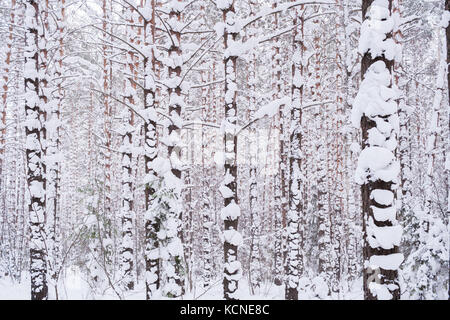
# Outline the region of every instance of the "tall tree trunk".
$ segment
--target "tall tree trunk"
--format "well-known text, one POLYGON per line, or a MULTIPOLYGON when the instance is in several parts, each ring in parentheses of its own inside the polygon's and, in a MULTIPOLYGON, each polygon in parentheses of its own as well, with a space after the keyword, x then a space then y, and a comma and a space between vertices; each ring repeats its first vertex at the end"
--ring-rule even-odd
MULTIPOLYGON (((134 264, 133 257, 133 240, 134 234, 133 229, 134 207, 134 202, 133 167, 133 143, 134 121, 134 113, 126 107, 122 110, 123 118, 122 143, 121 149, 122 155, 122 200, 121 205, 122 239, 122 255, 121 259, 122 267, 123 284, 126 289, 130 290, 134 290, 133 269, 134 264)), ((129 80, 125 80, 125 100, 129 106, 135 107, 138 98, 136 90, 137 76, 137 70, 139 66, 139 62, 134 52, 130 50, 126 56, 127 61, 125 72, 129 80)), ((138 38, 135 30, 133 9, 127 7, 126 18, 130 25, 127 29, 127 34, 131 45, 137 45, 138 38)))
MULTIPOLYGON (((264 199, 258 198, 258 187, 257 183, 258 175, 258 154, 260 153, 259 142, 259 135, 255 125, 249 128, 248 136, 249 150, 249 169, 248 173, 249 185, 249 196, 250 226, 250 237, 251 235, 250 245, 249 282, 251 294, 258 294, 261 286, 262 277, 260 255, 261 217, 263 213, 262 208, 267 208, 264 199)), ((257 89, 256 85, 258 81, 257 76, 258 73, 256 52, 251 52, 249 62, 247 83, 248 97, 249 102, 248 115, 249 119, 252 119, 257 108, 257 89)), ((257 31, 253 28, 249 28, 246 33, 250 38, 255 36, 257 31)), ((254 4, 251 4, 250 11, 250 16, 254 16, 254 4)))
MULTIPOLYGON (((448 21, 448 24, 446 30, 447 55, 447 61, 446 59, 447 67, 447 73, 448 89, 447 93, 449 101, 448 102, 450 106, 450 74, 449 70, 450 58, 450 21, 448 21)), ((447 202, 447 216, 449 216, 450 210, 450 192, 448 193, 447 202)), ((445 10, 450 13, 450 0, 445 0, 445 10)), ((447 168, 447 178, 448 180, 450 176, 449 174, 450 168, 447 168)), ((448 286, 448 294, 450 298, 450 286, 448 286)), ((450 157, 449 156, 449 154, 447 150, 446 157, 450 157)), ((445 161, 449 162, 448 158, 445 161)), ((447 137, 447 139, 450 139, 450 137, 447 137)))
MULTIPOLYGON (((213 265, 211 237, 212 215, 212 204, 213 202, 210 196, 209 182, 213 175, 213 171, 214 167, 212 162, 207 162, 206 156, 210 154, 209 149, 214 140, 211 138, 211 134, 206 126, 202 125, 201 128, 201 155, 202 171, 203 173, 201 185, 202 190, 200 195, 201 199, 201 204, 202 242, 202 255, 203 265, 202 276, 203 286, 205 289, 210 286, 213 274, 213 265)), ((214 118, 214 104, 213 89, 210 88, 207 96, 202 89, 202 106, 212 105, 212 108, 202 108, 202 122, 212 121, 214 118)), ((208 71, 208 82, 211 82, 211 71, 208 71)))
POLYGON ((242 241, 242 237, 238 231, 238 220, 241 212, 238 204, 237 189, 237 137, 236 133, 237 115, 237 92, 236 71, 237 55, 229 48, 236 46, 238 34, 234 26, 236 17, 234 5, 234 0, 222 3, 223 7, 219 7, 222 11, 224 24, 224 44, 225 52, 224 57, 225 79, 225 112, 224 127, 225 163, 224 162, 225 175, 221 190, 222 195, 224 198, 224 207, 221 212, 221 217, 224 222, 224 276, 223 281, 224 297, 227 301, 237 299, 236 292, 238 288, 238 282, 241 277, 242 273, 241 265, 237 258, 238 248, 242 241))
POLYGON ((396 158, 396 143, 397 130, 395 124, 398 120, 396 104, 394 100, 396 93, 392 88, 392 68, 399 49, 392 39, 392 28, 385 30, 387 39, 382 41, 371 37, 371 32, 381 32, 374 28, 392 22, 391 10, 392 6, 392 0, 385 3, 377 0, 363 0, 362 5, 363 23, 359 49, 363 57, 361 65, 362 82, 358 94, 355 99, 352 119, 354 126, 362 128, 362 151, 358 160, 358 166, 356 174, 357 180, 361 185, 364 241, 363 253, 364 263, 363 281, 364 298, 368 300, 381 299, 400 299, 400 290, 398 280, 398 268, 403 260, 403 256, 399 251, 399 246, 402 230, 396 219, 396 191, 398 182, 399 164, 396 158), (369 110, 368 98, 374 101, 379 109, 375 110, 369 110), (380 96, 382 89, 384 94, 380 96), (375 93, 375 97, 369 95, 375 93))
MULTIPOLYGON (((60 264, 59 237, 60 197, 60 167, 61 163, 60 146, 60 112, 64 95, 62 86, 63 84, 64 27, 65 1, 58 2, 55 12, 57 19, 57 25, 53 23, 48 17, 50 8, 47 1, 44 15, 45 23, 46 37, 50 37, 51 34, 56 34, 54 42, 58 47, 55 56, 53 79, 51 84, 53 91, 53 95, 45 98, 54 100, 47 102, 48 106, 46 110, 48 110, 46 126, 48 141, 46 156, 48 173, 47 182, 47 227, 48 231, 47 238, 48 243, 47 246, 49 257, 48 263, 49 275, 54 291, 54 298, 58 300, 58 288, 57 284, 60 264)), ((49 52, 42 55, 50 62, 48 58, 49 52)), ((49 39, 44 40, 49 42, 49 39)))
POLYGON ((170 124, 168 128, 168 133, 170 140, 167 144, 173 179, 165 181, 166 185, 173 194, 173 199, 169 205, 170 219, 173 223, 168 223, 168 227, 172 226, 176 229, 168 239, 169 245, 177 249, 169 251, 170 257, 169 262, 173 268, 173 272, 168 272, 168 283, 166 287, 170 290, 166 293, 172 297, 178 297, 183 295, 185 291, 184 284, 185 283, 184 276, 183 247, 181 243, 182 234, 181 227, 183 208, 181 201, 182 199, 182 173, 184 165, 182 162, 181 151, 182 153, 181 142, 182 112, 184 108, 184 103, 182 95, 181 79, 181 74, 183 63, 181 43, 181 31, 179 26, 182 22, 181 18, 184 5, 183 0, 178 0, 178 2, 172 2, 169 6, 169 18, 167 23, 169 30, 171 44, 168 51, 168 72, 169 82, 168 91, 170 124))
MULTIPOLYGON (((448 91, 449 105, 450 103, 450 73, 448 69, 448 65, 450 62, 450 21, 448 21, 448 24, 446 29, 446 33, 447 51, 447 73, 448 87, 448 91)), ((445 10, 448 12, 450 12, 450 0, 445 0, 445 10)))
MULTIPOLYGON (((5 60, 2 65, 3 67, 3 74, 1 78, 0 87, 3 91, 2 97, 0 120, 1 120, 0 139, 0 190, 3 191, 3 177, 2 173, 5 160, 4 157, 6 137, 6 119, 8 99, 8 90, 10 77, 11 67, 11 61, 14 29, 15 17, 15 11, 16 1, 12 0, 10 10, 10 19, 9 34, 7 40, 7 48, 5 56, 5 60)), ((5 209, 3 208, 2 212, 5 212, 5 209)))
POLYGON ((112 118, 112 112, 111 93, 112 83, 111 79, 112 75, 111 70, 111 61, 108 57, 109 52, 107 43, 109 37, 107 33, 108 25, 110 17, 110 8, 107 7, 107 1, 103 0, 102 7, 103 18, 102 27, 103 32, 102 35, 102 54, 103 66, 102 70, 103 80, 103 84, 104 130, 104 147, 102 151, 104 169, 104 188, 103 192, 104 196, 102 229, 100 233, 102 248, 101 247, 104 263, 104 267, 106 268, 113 263, 112 221, 111 177, 112 171, 111 156, 112 138, 111 134, 112 118))
POLYGON ((286 300, 298 300, 298 292, 299 274, 303 273, 302 257, 300 255, 300 247, 303 235, 299 226, 300 216, 304 214, 303 209, 303 176, 301 171, 302 165, 302 143, 303 133, 302 122, 303 84, 303 55, 305 47, 304 40, 304 20, 302 6, 300 10, 296 9, 294 24, 296 27, 294 30, 292 66, 292 106, 290 118, 291 122, 290 144, 289 157, 289 208, 286 219, 287 235, 287 244, 286 273, 285 296, 286 300))
MULTIPOLYGON (((287 183, 287 168, 288 130, 286 125, 288 117, 286 115, 287 111, 285 106, 281 106, 278 114, 279 146, 279 151, 278 172, 275 178, 275 187, 274 191, 275 197, 275 201, 274 216, 276 233, 274 247, 275 252, 274 257, 274 284, 278 286, 282 284, 284 258, 283 253, 283 242, 285 234, 283 231, 286 226, 286 216, 288 201, 287 183)), ((273 100, 280 99, 283 93, 282 88, 283 81, 282 78, 281 43, 279 37, 275 37, 273 44, 272 85, 273 94, 272 96, 273 100)), ((279 24, 279 19, 278 14, 274 14, 274 28, 277 29, 279 24)), ((277 8, 277 0, 273 0, 272 8, 277 8)))
MULTIPOLYGON (((9 33, 6 39, 6 45, 5 60, 1 61, 2 71, 2 75, 0 78, 0 90, 3 90, 0 103, 0 178, 0 229, 0 259, 10 262, 13 249, 9 245, 10 241, 15 238, 10 231, 13 227, 10 221, 14 216, 15 208, 10 205, 14 197, 14 193, 7 194, 8 182, 7 184, 8 174, 12 174, 7 168, 16 164, 12 163, 9 167, 7 162, 8 155, 6 151, 7 131, 6 120, 8 105, 11 98, 11 93, 13 86, 9 83, 11 80, 10 73, 12 73, 12 64, 11 62, 13 46, 16 3, 16 1, 12 0, 10 10, 9 29, 9 33)), ((13 186, 10 182, 9 187, 13 186)), ((12 161, 15 162, 15 156, 12 161)))
POLYGON ((39 49, 38 45, 39 29, 38 21, 39 15, 39 6, 37 2, 33 0, 26 1, 26 20, 25 67, 24 72, 26 96, 25 100, 26 122, 26 132, 27 142, 26 146, 27 166, 27 180, 30 197, 28 205, 30 233, 30 264, 31 286, 31 300, 45 300, 48 298, 47 273, 47 254, 45 246, 45 237, 46 205, 45 201, 46 193, 46 166, 43 159, 44 153, 43 147, 46 137, 46 131, 44 126, 45 114, 40 105, 39 96, 39 61, 38 63, 39 49))
MULTIPOLYGON (((193 203, 194 205, 193 190, 193 184, 192 169, 186 169, 184 172, 184 179, 186 187, 184 194, 184 211, 185 213, 182 218, 182 223, 183 227, 181 231, 181 241, 183 245, 184 253, 183 257, 184 261, 185 274, 189 291, 193 290, 194 282, 193 284, 194 249, 194 226, 193 222, 194 216, 194 210, 193 203)), ((193 135, 187 139, 191 142, 191 146, 192 154, 194 151, 194 140, 193 135)), ((192 155, 189 163, 193 163, 195 161, 193 155, 192 155)), ((187 134, 193 133, 188 131, 187 134)))
POLYGON ((333 258, 337 260, 333 268, 333 278, 331 290, 338 293, 338 298, 340 298, 343 291, 347 289, 347 280, 345 276, 348 258, 345 243, 345 237, 349 234, 344 231, 347 205, 345 201, 345 154, 349 152, 344 146, 348 145, 345 135, 345 116, 347 76, 347 67, 346 58, 347 54, 346 37, 346 15, 348 14, 344 8, 348 4, 343 1, 336 0, 339 10, 336 17, 337 22, 336 35, 337 50, 336 51, 336 63, 338 67, 335 74, 336 84, 336 92, 335 99, 337 115, 336 114, 333 132, 337 132, 333 139, 334 143, 333 150, 335 159, 333 168, 335 172, 335 180, 330 187, 330 192, 336 183, 336 196, 333 203, 332 220, 332 232, 333 258))
POLYGON ((155 54, 153 46, 155 42, 155 0, 146 0, 145 6, 151 6, 151 16, 144 19, 144 39, 143 44, 146 54, 144 58, 144 115, 145 119, 144 126, 144 147, 145 183, 145 255, 146 275, 145 279, 146 283, 146 299, 148 300, 154 297, 161 284, 160 258, 159 253, 160 243, 157 235, 160 230, 160 219, 151 211, 151 207, 157 183, 157 178, 155 170, 152 166, 157 157, 157 138, 156 123, 157 119, 156 112, 156 104, 155 97, 156 93, 155 72, 155 54))

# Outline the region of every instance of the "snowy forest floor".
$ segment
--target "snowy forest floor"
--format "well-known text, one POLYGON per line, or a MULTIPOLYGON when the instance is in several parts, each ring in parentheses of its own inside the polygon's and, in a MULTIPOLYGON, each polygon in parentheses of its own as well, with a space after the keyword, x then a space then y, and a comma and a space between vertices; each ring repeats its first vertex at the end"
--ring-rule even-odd
MULTIPOLYGON (((80 273, 73 272, 68 272, 64 280, 59 282, 58 291, 59 299, 64 300, 119 300, 118 296, 111 288, 107 289, 103 292, 97 291, 93 293, 88 282, 84 280, 80 273)), ((239 296, 241 300, 285 300, 284 285, 278 286, 268 283, 264 283, 259 293, 252 295, 246 278, 239 281, 239 296)), ((28 275, 24 272, 22 281, 19 283, 7 278, 0 279, 0 300, 30 300, 30 280, 28 275)), ((223 289, 221 280, 217 280, 209 289, 204 290, 199 283, 192 291, 186 293, 182 298, 185 300, 223 300, 223 289)), ((145 300, 145 283, 141 280, 136 286, 135 290, 124 292, 122 299, 129 300, 145 300)), ((362 288, 362 278, 358 281, 355 281, 351 291, 344 295, 341 299, 350 300, 359 300, 363 299, 362 288)), ((299 300, 308 300, 329 299, 332 297, 321 294, 315 290, 311 289, 306 292, 299 294, 299 300)), ((50 290, 49 299, 55 299, 54 290, 50 290)), ((168 299, 165 297, 160 297, 160 299, 168 299)))

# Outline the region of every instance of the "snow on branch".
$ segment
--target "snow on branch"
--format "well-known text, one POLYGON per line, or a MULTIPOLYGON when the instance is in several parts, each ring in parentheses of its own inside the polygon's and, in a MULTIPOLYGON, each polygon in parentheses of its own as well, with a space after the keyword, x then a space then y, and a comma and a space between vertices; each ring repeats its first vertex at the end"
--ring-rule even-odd
POLYGON ((278 111, 281 106, 284 105, 290 106, 291 101, 290 97, 282 97, 284 98, 277 99, 262 107, 253 114, 256 119, 260 119, 266 116, 271 117, 275 115, 278 111))
POLYGON ((259 12, 252 16, 241 20, 241 28, 243 29, 249 25, 259 20, 260 19, 275 13, 280 13, 301 5, 308 5, 312 4, 316 5, 320 4, 331 5, 336 5, 335 1, 323 1, 299 0, 301 1, 290 2, 279 4, 275 9, 270 6, 266 6, 262 8, 259 12))

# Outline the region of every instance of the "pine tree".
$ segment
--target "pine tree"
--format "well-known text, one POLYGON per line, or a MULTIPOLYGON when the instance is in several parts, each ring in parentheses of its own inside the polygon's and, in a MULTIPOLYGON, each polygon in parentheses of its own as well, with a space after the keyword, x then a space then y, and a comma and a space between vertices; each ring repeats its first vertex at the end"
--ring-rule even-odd
MULTIPOLYGON (((134 290, 133 269, 134 264, 133 257, 133 234, 134 202, 133 191, 134 187, 132 174, 133 156, 133 138, 135 121, 133 112, 127 107, 122 110, 123 117, 122 138, 122 143, 120 150, 122 153, 122 204, 121 208, 122 236, 122 255, 121 259, 123 278, 123 283, 126 289, 134 290)), ((139 66, 138 58, 134 52, 130 50, 126 55, 126 74, 129 80, 125 82, 125 91, 124 95, 126 103, 132 108, 135 108, 138 98, 136 90, 137 76, 137 70, 139 66)), ((135 22, 140 22, 136 18, 137 14, 131 8, 127 8, 126 13, 126 17, 130 27, 127 26, 127 36, 132 46, 137 45, 138 37, 133 26, 135 22)))
POLYGON ((26 28, 25 67, 24 72, 26 96, 25 106, 26 116, 26 132, 27 140, 26 145, 27 167, 27 179, 30 196, 28 206, 30 233, 30 263, 31 285, 31 300, 46 300, 48 296, 47 273, 47 255, 45 244, 46 198, 46 165, 43 158, 44 154, 43 144, 45 144, 46 132, 44 124, 45 112, 42 108, 39 96, 40 83, 39 72, 39 40, 42 30, 38 23, 39 13, 39 4, 33 0, 26 1, 25 24, 26 28))
POLYGON ((298 300, 298 292, 299 274, 303 273, 302 258, 300 255, 300 247, 303 235, 299 231, 301 227, 299 226, 300 217, 303 213, 303 197, 302 190, 303 174, 301 170, 302 166, 302 137, 303 133, 302 122, 303 88, 304 85, 303 62, 305 48, 304 39, 304 18, 300 10, 296 10, 294 22, 295 29, 293 43, 293 50, 294 54, 292 58, 292 103, 290 119, 290 129, 289 172, 290 179, 289 184, 289 208, 286 219, 287 237, 287 244, 286 273, 285 298, 288 300, 298 300))
POLYGON ((157 138, 156 123, 157 119, 156 110, 156 97, 155 69, 156 65, 155 52, 155 20, 156 0, 147 0, 144 5, 143 11, 144 27, 143 35, 144 59, 143 63, 144 73, 144 108, 143 112, 145 120, 144 125, 144 143, 145 191, 145 243, 146 297, 147 300, 152 298, 160 288, 161 282, 160 257, 159 249, 160 245, 157 234, 160 230, 160 218, 151 210, 155 195, 157 184, 156 170, 153 166, 157 157, 157 138))
POLYGON ((54 289, 55 299, 58 299, 58 286, 59 270, 61 262, 60 249, 60 227, 59 223, 60 217, 60 168, 61 164, 60 137, 60 131, 61 123, 60 116, 64 95, 63 83, 64 31, 65 1, 61 1, 56 6, 52 7, 46 2, 44 18, 45 18, 45 33, 43 43, 48 48, 56 48, 54 53, 55 59, 52 64, 52 52, 45 51, 41 56, 45 58, 48 64, 47 71, 47 82, 45 90, 50 93, 45 96, 46 110, 47 114, 45 123, 48 142, 46 152, 47 169, 48 173, 47 180, 47 249, 49 257, 48 263, 49 279, 54 289), (49 16, 53 8, 57 18, 56 23, 51 20, 49 16))
POLYGON ((184 294, 185 290, 184 285, 184 257, 180 231, 183 212, 182 203, 182 173, 185 165, 182 163, 181 146, 181 137, 182 115, 184 107, 184 101, 182 97, 181 75, 183 64, 181 42, 181 37, 182 13, 185 5, 183 0, 168 4, 169 14, 167 25, 171 45, 169 47, 166 64, 168 68, 167 72, 168 78, 167 82, 169 105, 169 112, 168 139, 166 142, 168 149, 168 156, 171 166, 169 178, 165 177, 165 182, 167 187, 173 194, 173 199, 169 205, 169 214, 167 222, 167 233, 168 243, 167 248, 169 256, 169 263, 167 272, 168 282, 165 289, 167 294, 173 297, 178 297, 184 294))
POLYGON ((237 137, 236 133, 237 113, 237 57, 234 47, 239 44, 238 35, 238 31, 235 25, 237 17, 235 11, 234 0, 226 0, 218 4, 218 8, 222 10, 224 22, 224 46, 225 50, 224 55, 225 83, 225 118, 223 123, 224 129, 225 161, 224 165, 225 171, 225 176, 220 191, 224 199, 224 207, 221 212, 221 217, 224 222, 224 276, 223 280, 224 298, 228 300, 232 300, 238 298, 235 294, 238 288, 238 282, 241 277, 242 273, 241 263, 237 260, 238 247, 242 242, 242 237, 238 231, 238 221, 241 211, 238 203, 237 192, 237 137))
POLYGON ((399 251, 399 246, 402 230, 396 219, 396 191, 398 183, 399 164, 396 158, 398 123, 397 106, 395 100, 397 92, 392 83, 392 69, 394 60, 399 54, 399 48, 392 39, 392 33, 394 24, 393 17, 391 13, 392 1, 374 0, 365 0, 362 4, 363 21, 359 46, 359 50, 363 57, 361 65, 362 82, 353 106, 352 120, 355 127, 360 127, 362 131, 362 150, 359 156, 356 174, 357 183, 361 184, 364 240, 363 254, 364 260, 364 269, 363 278, 365 299, 400 299, 400 289, 398 281, 398 269, 403 260, 403 256, 399 251))

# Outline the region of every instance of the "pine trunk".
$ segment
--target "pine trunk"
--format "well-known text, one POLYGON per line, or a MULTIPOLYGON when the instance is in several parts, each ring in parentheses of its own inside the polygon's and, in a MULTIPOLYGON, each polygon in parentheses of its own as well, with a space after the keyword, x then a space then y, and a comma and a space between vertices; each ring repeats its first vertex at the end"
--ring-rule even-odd
POLYGON ((155 43, 155 0, 147 0, 145 5, 151 6, 151 17, 144 18, 144 41, 143 45, 148 53, 144 58, 144 115, 145 119, 144 126, 144 153, 145 179, 145 255, 146 276, 145 278, 146 286, 146 300, 152 299, 160 287, 161 282, 160 258, 159 253, 160 243, 157 234, 160 230, 160 220, 150 210, 154 195, 157 182, 156 173, 152 166, 157 157, 158 150, 157 149, 156 112, 156 103, 155 99, 156 93, 156 85, 154 80, 156 63, 154 49, 150 47, 155 43))
MULTIPOLYGON (((363 182, 361 188, 364 243, 363 252, 364 264, 363 280, 364 296, 365 300, 386 299, 400 299, 400 290, 398 280, 398 261, 402 260, 398 245, 395 241, 392 245, 381 245, 383 234, 376 231, 387 230, 398 234, 398 225, 396 221, 396 178, 377 178, 377 171, 373 171, 363 182), (373 212, 389 212, 390 219, 383 220, 373 212)), ((386 140, 381 146, 374 145, 368 134, 381 130, 377 123, 384 122, 389 124, 396 120, 397 114, 377 115, 369 117, 364 112, 361 117, 362 143, 362 152, 374 152, 379 149, 393 156, 393 160, 386 165, 390 167, 395 167, 397 163, 395 157, 396 150, 389 150, 392 142, 395 138, 396 134, 393 126, 387 138, 383 132, 386 140)), ((384 54, 373 56, 368 50, 364 53, 361 65, 361 73, 363 81, 369 73, 372 77, 377 72, 384 73, 388 72, 392 80, 393 56, 389 60, 384 54)), ((363 0, 362 7, 363 21, 367 21, 369 11, 371 6, 381 4, 376 0, 363 0)), ((387 18, 391 19, 392 0, 388 0, 388 9, 382 3, 380 9, 389 11, 387 18)), ((389 40, 392 36, 392 31, 385 34, 389 40)), ((359 92, 363 90, 363 82, 359 92)), ((376 90, 375 87, 368 90, 376 90)), ((362 38, 367 35, 361 34, 362 38)), ((392 83, 387 86, 391 88, 392 83)))
POLYGON ((237 115, 237 85, 236 78, 237 74, 236 65, 238 57, 229 51, 229 47, 236 45, 238 34, 234 29, 235 14, 234 1, 228 1, 226 7, 222 8, 223 19, 225 24, 224 37, 224 41, 225 53, 224 57, 225 79, 225 132, 224 136, 225 154, 225 161, 224 165, 225 173, 225 177, 222 187, 222 194, 224 198, 224 207, 221 215, 224 222, 224 276, 223 280, 224 298, 227 300, 234 300, 238 298, 235 294, 238 288, 238 282, 242 273, 240 262, 237 260, 238 246, 242 237, 238 232, 238 221, 240 214, 237 195, 237 137, 236 133, 237 115))
POLYGON ((26 132, 27 142, 26 148, 27 164, 27 179, 30 196, 28 208, 29 215, 30 237, 30 263, 31 285, 31 300, 46 300, 48 297, 47 274, 47 255, 44 236, 45 232, 46 210, 46 205, 45 201, 46 193, 46 181, 45 177, 46 171, 46 166, 43 160, 44 154, 43 146, 46 138, 46 132, 44 124, 45 114, 40 105, 39 96, 39 61, 38 63, 39 49, 38 44, 39 30, 38 20, 39 18, 39 6, 37 2, 33 0, 26 1, 26 24, 25 69, 24 73, 26 93, 25 109, 27 118, 26 132))

